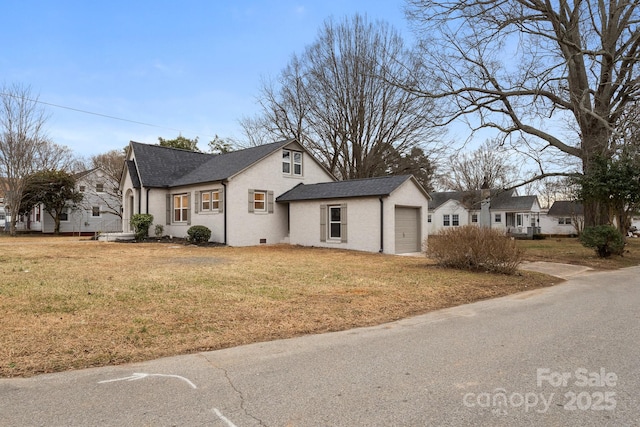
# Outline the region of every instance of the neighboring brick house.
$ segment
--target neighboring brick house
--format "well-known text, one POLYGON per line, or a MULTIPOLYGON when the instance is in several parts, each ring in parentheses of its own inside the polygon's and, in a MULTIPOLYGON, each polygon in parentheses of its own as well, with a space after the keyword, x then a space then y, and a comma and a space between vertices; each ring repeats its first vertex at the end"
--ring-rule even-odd
POLYGON ((211 240, 233 246, 244 246, 279 243, 290 243, 390 253, 418 251, 427 234, 426 220, 428 195, 412 177, 390 177, 338 182, 301 144, 292 139, 216 155, 131 142, 120 187, 123 195, 123 230, 130 231, 129 219, 136 213, 152 213, 155 225, 162 225, 165 234, 185 238, 191 225, 204 225, 212 231, 211 240), (394 235, 399 230, 416 245, 397 245, 394 235), (412 209, 410 216, 402 207, 412 209))

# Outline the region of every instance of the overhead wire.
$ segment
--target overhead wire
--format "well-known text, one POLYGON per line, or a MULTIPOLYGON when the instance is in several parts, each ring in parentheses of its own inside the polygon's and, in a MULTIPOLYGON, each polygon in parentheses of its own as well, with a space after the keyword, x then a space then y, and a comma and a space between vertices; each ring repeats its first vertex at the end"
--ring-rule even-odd
MULTIPOLYGON (((106 118, 140 125, 176 131, 182 134, 182 132, 198 135, 200 133, 190 130, 173 128, 139 121, 123 118, 101 113, 94 112, 77 108, 65 106, 43 101, 39 99, 32 99, 9 93, 0 92, 0 96, 7 96, 15 98, 21 98, 31 102, 68 110, 82 113, 106 118)), ((215 136, 204 134, 205 137, 215 138, 215 136)))

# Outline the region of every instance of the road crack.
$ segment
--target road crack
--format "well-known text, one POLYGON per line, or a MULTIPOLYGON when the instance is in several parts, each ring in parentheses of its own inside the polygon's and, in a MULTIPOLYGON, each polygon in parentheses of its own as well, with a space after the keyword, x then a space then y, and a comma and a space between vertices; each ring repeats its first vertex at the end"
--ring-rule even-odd
POLYGON ((240 399, 240 408, 245 415, 255 420, 260 426, 269 427, 262 420, 254 415, 248 410, 246 406, 246 402, 244 394, 240 388, 235 385, 229 374, 228 370, 222 367, 217 365, 212 361, 207 358, 205 354, 201 356, 214 368, 222 372, 227 382, 231 388, 240 399))

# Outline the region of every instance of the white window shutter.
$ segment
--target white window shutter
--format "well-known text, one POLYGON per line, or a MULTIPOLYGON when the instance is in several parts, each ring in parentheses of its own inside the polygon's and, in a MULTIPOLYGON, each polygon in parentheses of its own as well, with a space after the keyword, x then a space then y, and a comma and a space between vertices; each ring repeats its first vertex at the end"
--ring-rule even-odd
POLYGON ((219 201, 218 206, 219 206, 218 210, 221 214, 224 210, 224 198, 225 196, 224 191, 225 190, 221 189, 219 191, 219 201))
POLYGON ((196 191, 195 193, 195 197, 194 212, 197 213, 199 212, 199 208, 201 199, 201 193, 200 191, 196 191))

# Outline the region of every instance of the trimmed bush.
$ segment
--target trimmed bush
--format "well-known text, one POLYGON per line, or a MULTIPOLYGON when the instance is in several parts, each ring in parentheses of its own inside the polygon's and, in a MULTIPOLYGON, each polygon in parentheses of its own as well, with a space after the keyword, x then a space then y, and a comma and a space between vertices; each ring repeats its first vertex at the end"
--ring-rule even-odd
POLYGON ((163 235, 164 230, 164 226, 160 224, 156 224, 155 227, 155 235, 157 238, 161 238, 163 235))
POLYGON ((595 249, 597 255, 602 258, 607 258, 613 254, 622 256, 625 244, 624 238, 615 226, 608 225, 596 226, 586 227, 580 235, 580 240, 583 246, 595 249))
POLYGON ((430 237, 427 241, 427 256, 433 259, 441 266, 453 268, 509 274, 514 274, 522 260, 522 250, 517 246, 516 241, 505 236, 503 232, 491 228, 468 225, 460 227, 453 227, 443 230, 437 235, 430 237))
POLYGON ((139 241, 143 240, 148 237, 148 232, 150 227, 153 222, 153 215, 149 214, 134 214, 130 220, 130 224, 133 228, 135 233, 135 240, 139 241))
POLYGON ((204 226, 200 225, 196 225, 189 228, 187 232, 189 241, 197 244, 204 243, 208 242, 211 236, 211 230, 204 226))

